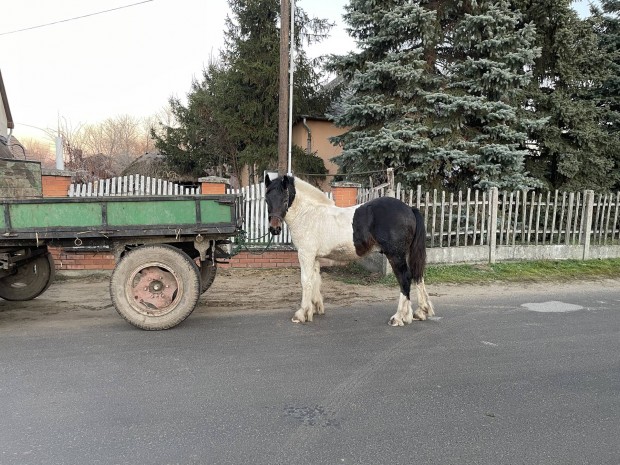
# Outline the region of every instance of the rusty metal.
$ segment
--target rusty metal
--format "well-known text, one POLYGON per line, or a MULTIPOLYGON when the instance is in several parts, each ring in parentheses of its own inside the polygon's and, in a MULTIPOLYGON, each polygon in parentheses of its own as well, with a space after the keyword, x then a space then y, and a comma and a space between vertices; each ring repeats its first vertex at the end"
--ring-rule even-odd
POLYGON ((137 271, 133 279, 127 281, 126 285, 130 288, 126 290, 133 296, 136 310, 145 315, 152 316, 161 316, 171 311, 175 305, 175 301, 182 291, 182 284, 171 271, 166 270, 159 266, 147 266, 137 271))

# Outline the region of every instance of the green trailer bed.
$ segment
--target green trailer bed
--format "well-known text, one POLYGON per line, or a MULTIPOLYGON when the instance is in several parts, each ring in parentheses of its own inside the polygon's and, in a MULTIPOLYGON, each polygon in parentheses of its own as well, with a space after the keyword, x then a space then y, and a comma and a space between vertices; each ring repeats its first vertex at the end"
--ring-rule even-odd
POLYGON ((0 246, 21 245, 34 240, 65 243, 73 239, 82 243, 89 240, 150 236, 170 236, 203 235, 227 237, 235 235, 238 229, 238 221, 236 196, 231 195, 199 195, 191 196, 100 197, 94 198, 46 198, 19 200, 0 199, 0 246))

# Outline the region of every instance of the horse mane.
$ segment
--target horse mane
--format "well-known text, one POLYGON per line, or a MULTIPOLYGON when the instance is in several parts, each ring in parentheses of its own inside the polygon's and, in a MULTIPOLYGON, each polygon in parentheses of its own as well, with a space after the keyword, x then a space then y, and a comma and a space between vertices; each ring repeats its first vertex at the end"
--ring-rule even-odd
POLYGON ((295 177, 294 180, 295 189, 298 195, 301 193, 304 197, 308 199, 314 203, 333 206, 335 205, 334 201, 327 197, 322 191, 297 177, 295 177))

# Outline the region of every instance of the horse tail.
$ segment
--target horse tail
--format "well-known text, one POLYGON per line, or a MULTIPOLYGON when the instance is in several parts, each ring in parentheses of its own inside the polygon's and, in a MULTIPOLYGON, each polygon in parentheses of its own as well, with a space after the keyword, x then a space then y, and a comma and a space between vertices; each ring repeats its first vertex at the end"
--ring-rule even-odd
POLYGON ((411 271, 413 282, 418 283, 422 281, 426 264, 426 235, 424 223, 424 220, 420 212, 416 207, 411 207, 415 218, 415 228, 414 237, 409 250, 409 267, 411 271))

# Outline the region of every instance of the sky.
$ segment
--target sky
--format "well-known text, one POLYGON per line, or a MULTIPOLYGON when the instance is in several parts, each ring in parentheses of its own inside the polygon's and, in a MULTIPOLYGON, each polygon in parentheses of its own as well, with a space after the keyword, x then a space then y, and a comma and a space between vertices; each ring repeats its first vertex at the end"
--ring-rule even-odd
MULTIPOLYGON (((15 126, 13 135, 20 139, 45 137, 45 130, 54 132, 60 122, 73 129, 85 124, 94 124, 122 115, 144 118, 161 112, 172 95, 184 99, 194 78, 199 78, 211 55, 216 57, 222 48, 226 16, 229 12, 227 0, 21 0, 12 2, 4 9, 0 26, 0 66, 15 126)), ((344 54, 354 49, 355 44, 345 31, 342 15, 348 0, 296 0, 296 4, 312 16, 329 19, 336 24, 330 38, 308 52, 311 56, 326 53, 344 54)), ((587 14, 588 0, 575 1, 575 8, 583 15, 587 14)))

